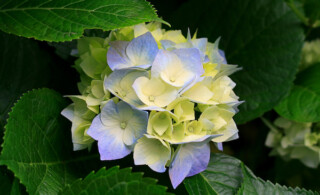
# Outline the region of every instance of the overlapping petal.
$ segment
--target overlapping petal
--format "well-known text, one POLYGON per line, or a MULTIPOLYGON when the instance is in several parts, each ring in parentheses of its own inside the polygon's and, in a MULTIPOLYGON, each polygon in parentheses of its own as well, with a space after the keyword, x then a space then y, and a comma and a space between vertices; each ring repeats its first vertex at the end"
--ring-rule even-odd
POLYGON ((104 87, 108 90, 114 95, 125 101, 130 104, 137 107, 144 105, 143 103, 138 97, 132 86, 135 80, 139 77, 146 77, 150 74, 146 71, 141 69, 119 69, 121 70, 116 70, 107 77, 104 82, 104 87))
POLYGON ((135 109, 128 104, 121 101, 116 105, 113 100, 109 100, 103 108, 100 114, 95 117, 87 133, 93 138, 98 141, 98 146, 101 160, 113 160, 122 158, 126 156, 131 153, 133 146, 140 137, 146 132, 148 115, 147 112, 135 109))
POLYGON ((235 94, 233 90, 233 89, 235 87, 235 83, 227 76, 223 76, 216 79, 212 77, 205 77, 203 81, 197 83, 188 90, 182 94, 183 96, 188 98, 193 101, 204 104, 210 104, 214 105, 219 104, 232 104, 238 102, 238 98, 235 94))
POLYGON ((200 54, 198 50, 194 48, 188 49, 178 49, 173 51, 159 50, 158 54, 155 59, 151 69, 151 73, 152 77, 161 77, 163 81, 173 86, 178 87, 183 87, 187 85, 192 82, 195 78, 200 77, 204 72, 203 67, 201 61, 200 54))
POLYGON ((159 78, 155 77, 153 77, 150 79, 146 77, 138 77, 134 82, 132 86, 137 95, 142 102, 148 106, 152 106, 162 108, 166 106, 176 99, 178 95, 178 89, 166 83, 159 78))
POLYGON ((171 149, 169 144, 159 139, 152 136, 145 136, 138 140, 138 142, 135 147, 134 152, 134 161, 135 165, 147 165, 153 170, 160 173, 165 172, 166 168, 165 166, 170 159, 171 157, 171 149))
POLYGON ((87 130, 91 124, 92 119, 94 118, 96 114, 92 111, 88 109, 86 102, 83 98, 82 100, 80 95, 79 97, 76 96, 72 96, 71 99, 72 99, 74 103, 73 103, 64 109, 61 113, 65 117, 72 122, 71 132, 72 134, 73 150, 78 151, 76 150, 81 150, 87 148, 91 149, 90 148, 94 140, 89 136, 87 134, 87 130))
POLYGON ((110 43, 110 47, 107 54, 107 60, 109 67, 113 70, 127 68, 137 67, 146 68, 150 67, 154 60, 154 59, 158 52, 158 46, 155 40, 150 32, 144 34, 135 38, 131 42, 123 41, 115 41, 110 43))
POLYGON ((199 173, 205 170, 206 169, 210 159, 210 146, 208 142, 208 140, 205 141, 196 143, 190 143, 181 145, 176 152, 175 156, 169 168, 169 174, 171 182, 174 188, 175 188, 186 178, 184 177, 189 177, 199 173))

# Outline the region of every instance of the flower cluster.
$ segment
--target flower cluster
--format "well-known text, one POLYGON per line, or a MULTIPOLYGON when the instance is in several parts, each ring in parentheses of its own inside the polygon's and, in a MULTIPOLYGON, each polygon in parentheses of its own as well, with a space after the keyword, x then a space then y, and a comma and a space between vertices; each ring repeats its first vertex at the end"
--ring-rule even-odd
POLYGON ((218 40, 214 43, 208 42, 207 38, 196 38, 197 35, 184 37, 180 31, 161 29, 160 23, 148 23, 113 31, 108 38, 83 38, 78 41, 78 59, 75 66, 80 74, 81 82, 77 85, 82 95, 78 96, 69 96, 73 102, 61 113, 72 122, 72 138, 75 150, 89 148, 94 140, 98 140, 98 148, 102 160, 113 160, 122 158, 133 152, 134 161, 135 165, 147 165, 156 172, 165 172, 167 168, 174 188, 178 186, 185 178, 196 174, 206 169, 210 158, 210 141, 216 144, 217 148, 222 149, 222 143, 238 138, 238 131, 233 118, 237 111, 236 107, 240 104, 237 97, 233 91, 235 84, 228 76, 240 69, 235 65, 228 65, 224 56, 224 52, 218 49, 218 40))
POLYGON ((320 160, 320 124, 304 123, 300 123, 280 117, 274 121, 274 125, 269 123, 268 121, 265 121, 268 126, 270 127, 270 131, 267 137, 266 142, 266 146, 273 148, 270 155, 276 155, 280 156, 285 160, 295 159, 299 159, 303 164, 309 167, 314 168, 318 167, 320 160))
POLYGON ((318 39, 319 40, 315 40, 308 42, 306 41, 304 44, 302 51, 302 55, 300 67, 300 70, 304 69, 316 63, 320 63, 320 40, 318 39))

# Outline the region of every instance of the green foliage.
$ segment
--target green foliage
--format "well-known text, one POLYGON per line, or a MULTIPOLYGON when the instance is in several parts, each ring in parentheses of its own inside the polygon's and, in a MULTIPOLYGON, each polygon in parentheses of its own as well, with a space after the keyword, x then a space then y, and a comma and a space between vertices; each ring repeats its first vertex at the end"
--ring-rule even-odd
POLYGON ((269 181, 265 181, 255 176, 249 168, 244 165, 241 161, 233 157, 223 154, 216 153, 218 154, 212 154, 207 170, 199 174, 189 178, 185 179, 184 184, 187 190, 190 195, 202 194, 223 195, 236 194, 241 195, 246 194, 255 195, 284 194, 289 194, 296 195, 300 194, 309 195, 318 195, 318 192, 313 192, 298 188, 289 188, 281 186, 277 184, 273 184, 269 181))
POLYGON ((246 102, 240 106, 240 111, 236 116, 237 123, 244 123, 257 117, 270 110, 280 102, 289 91, 293 81, 300 60, 299 58, 304 38, 303 31, 296 16, 288 6, 283 1, 277 0, 272 0, 268 1, 262 0, 228 0, 222 1, 200 0, 192 0, 182 5, 180 9, 172 15, 171 19, 167 19, 174 28, 185 29, 189 27, 193 32, 198 28, 198 37, 208 37, 211 42, 221 35, 221 45, 226 54, 227 59, 229 64, 237 64, 244 69, 238 72, 232 77, 237 85, 235 89, 236 94, 246 102))
POLYGON ((319 27, 320 25, 320 8, 319 10, 320 5, 320 1, 316 0, 285 0, 290 8, 291 8, 303 23, 307 26, 312 28, 319 27))
POLYGON ((190 178, 185 178, 184 184, 186 188, 190 195, 203 194, 235 194, 240 186, 242 181, 241 168, 241 161, 235 158, 222 154, 212 154, 210 160, 207 170, 204 171, 190 178))
POLYGON ((4 126, 7 118, 7 114, 15 101, 19 98, 21 94, 31 89, 45 86, 48 82, 50 77, 50 69, 48 64, 50 59, 46 52, 41 51, 36 42, 23 38, 18 37, 1 32, 0 33, 0 56, 1 60, 0 67, 0 114, 0 131, 2 136, 2 129, 4 126))
POLYGON ((78 38, 82 35, 85 29, 98 29, 109 30, 132 25, 144 22, 153 21, 163 21, 157 17, 154 9, 149 3, 144 0, 97 0, 93 1, 89 0, 85 0, 81 1, 77 0, 53 0, 47 1, 27 0, 22 2, 18 0, 13 0, 9 1, 0 1, 0 29, 6 32, 30 38, 34 38, 39 40, 54 41, 66 41, 78 38))
POLYGON ((298 195, 318 195, 318 193, 316 192, 308 191, 304 189, 296 188, 294 189, 290 187, 288 188, 284 186, 280 186, 279 184, 274 184, 269 181, 263 181, 262 179, 258 178, 246 167, 242 164, 241 167, 242 167, 243 179, 243 183, 239 191, 238 190, 238 195, 246 194, 255 195, 262 195, 277 194, 298 195))
POLYGON ((16 103, 9 115, 8 123, 5 128, 5 133, 2 153, 0 159, 0 164, 5 165, 20 179, 21 183, 25 185, 27 190, 31 194, 55 194, 73 181, 87 173, 85 168, 89 166, 90 159, 97 161, 96 155, 92 156, 84 155, 78 157, 72 154, 72 149, 71 140, 66 130, 66 121, 60 114, 61 110, 66 106, 65 100, 57 93, 48 89, 35 90, 23 95, 21 99, 16 103))
POLYGON ((298 74, 293 88, 288 97, 283 100, 280 104, 275 107, 275 110, 282 116, 289 119, 300 122, 316 122, 320 121, 320 64, 316 64, 304 70, 298 74))
POLYGON ((0 169, 0 189, 1 195, 19 195, 26 194, 25 189, 20 183, 18 178, 13 178, 12 172, 11 174, 10 171, 7 170, 5 166, 1 166, 0 169))
POLYGON ((97 195, 101 194, 116 195, 120 194, 143 195, 143 194, 147 195, 152 194, 156 195, 162 194, 166 194, 166 187, 155 184, 158 182, 154 179, 148 178, 143 178, 143 173, 132 173, 130 168, 123 169, 119 169, 119 167, 113 167, 107 170, 104 168, 100 169, 97 173, 91 172, 85 179, 76 181, 71 185, 67 187, 63 190, 61 194, 71 195, 74 194, 97 194, 97 195))

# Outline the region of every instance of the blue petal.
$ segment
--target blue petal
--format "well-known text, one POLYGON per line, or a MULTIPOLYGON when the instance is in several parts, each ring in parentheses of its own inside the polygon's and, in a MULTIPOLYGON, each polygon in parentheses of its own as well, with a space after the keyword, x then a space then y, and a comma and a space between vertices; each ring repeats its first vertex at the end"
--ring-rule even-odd
POLYGON ((114 95, 134 106, 140 106, 144 105, 138 97, 132 87, 132 85, 137 78, 143 76, 148 77, 149 73, 145 70, 138 69, 134 69, 130 68, 131 69, 126 69, 116 70, 109 75, 105 80, 104 83, 104 87, 108 90, 114 95))
POLYGON ((225 56, 225 52, 224 51, 219 49, 218 51, 220 55, 223 59, 223 63, 226 64, 227 64, 226 57, 225 56))
POLYGON ((168 40, 162 40, 160 41, 163 48, 164 49, 166 50, 173 49, 176 44, 172 41, 168 40))
POLYGON ((183 48, 174 50, 173 51, 179 58, 183 64, 184 64, 191 70, 200 77, 204 72, 200 53, 198 49, 196 48, 183 48))
POLYGON ((140 138, 145 134, 147 130, 148 118, 148 112, 135 109, 134 107, 133 109, 133 117, 132 117, 129 119, 127 128, 125 130, 123 138, 124 143, 129 146, 133 146, 137 141, 140 138))
POLYGON ((100 159, 103 160, 113 160, 120 159, 126 156, 131 153, 131 150, 124 144, 122 140, 123 132, 122 130, 115 128, 109 128, 103 125, 101 121, 101 116, 99 113, 94 119, 91 126, 90 127, 87 132, 87 134, 91 136, 93 138, 98 141, 98 147, 100 155, 100 159))
POLYGON ((107 56, 107 62, 111 70, 119 69, 127 67, 130 67, 131 65, 130 61, 126 53, 126 49, 129 43, 130 42, 124 41, 112 41, 114 42, 110 42, 110 48, 108 49, 107 56))
POLYGON ((200 143, 192 143, 184 144, 179 148, 175 157, 169 168, 169 174, 171 182, 174 188, 175 188, 186 178, 184 177, 189 177, 199 173, 205 170, 206 169, 210 159, 210 146, 208 142, 202 142, 200 143))
POLYGON ((126 53, 132 64, 132 66, 136 66, 145 65, 151 66, 151 65, 155 58, 159 49, 157 44, 154 38, 150 32, 148 32, 138 37, 133 39, 128 45, 126 49, 126 53))

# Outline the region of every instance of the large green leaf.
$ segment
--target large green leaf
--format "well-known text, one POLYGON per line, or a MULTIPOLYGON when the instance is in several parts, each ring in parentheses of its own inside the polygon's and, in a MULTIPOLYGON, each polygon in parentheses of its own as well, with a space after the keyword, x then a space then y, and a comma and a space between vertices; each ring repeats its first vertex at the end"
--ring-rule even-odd
POLYGON ((238 190, 241 185, 242 181, 241 168, 241 161, 233 157, 227 155, 221 154, 212 154, 207 170, 204 171, 192 177, 184 179, 184 184, 186 188, 190 195, 207 194, 217 195, 224 194, 226 195, 231 194, 235 194, 238 190))
POLYGON ((276 194, 297 195, 318 195, 318 193, 316 192, 308 191, 303 189, 297 188, 294 189, 290 187, 281 186, 278 184, 274 184, 269 181, 263 181, 262 179, 258 178, 246 167, 242 164, 242 171, 244 179, 243 183, 239 191, 238 190, 238 195, 250 194, 251 195, 265 195, 276 194))
POLYGON ((13 104, 21 95, 23 93, 34 88, 44 87, 48 82, 50 78, 50 71, 48 63, 50 59, 48 55, 40 49, 35 41, 7 34, 0 31, 0 57, 1 61, 0 66, 0 129, 1 140, 2 138, 2 129, 4 126, 9 112, 13 104))
POLYGON ((55 194, 69 184, 78 178, 87 174, 91 161, 99 161, 98 155, 76 155, 72 150, 72 146, 69 128, 67 121, 60 115, 61 110, 67 105, 66 101, 59 94, 52 90, 46 89, 41 89, 29 92, 23 95, 21 99, 16 103, 9 115, 8 123, 5 127, 5 133, 2 153, 0 157, 0 165, 6 165, 14 174, 26 187, 27 192, 31 194, 55 194))
POLYGON ((283 100, 280 104, 275 107, 276 111, 282 116, 286 118, 300 122, 320 122, 320 64, 315 65, 311 66, 298 74, 293 88, 288 97, 283 100))
POLYGON ((31 0, 22 1, 18 0, 9 0, 5 1, 0 1, 0 29, 6 32, 30 38, 32 37, 39 40, 54 41, 65 41, 75 39, 80 37, 85 29, 98 29, 109 30, 149 21, 163 21, 157 17, 154 9, 149 3, 144 0, 58 0, 47 0, 45 1, 31 0))
POLYGON ((131 173, 131 169, 129 168, 119 170, 119 167, 113 167, 107 170, 104 168, 100 169, 97 173, 91 172, 85 179, 76 181, 71 185, 67 187, 63 190, 61 194, 71 195, 86 194, 91 194, 89 195, 97 194, 97 195, 101 194, 116 195, 120 194, 127 195, 127 194, 134 195, 148 195, 155 194, 159 195, 162 194, 166 194, 166 187, 156 184, 157 181, 155 179, 147 178, 142 177, 143 173, 131 173))
POLYGON ((185 179, 184 184, 186 188, 190 195, 206 194, 215 195, 221 195, 238 194, 253 195, 286 194, 293 194, 291 195, 300 194, 309 195, 318 194, 317 192, 313 192, 302 189, 296 188, 295 189, 289 188, 275 184, 275 185, 268 181, 265 181, 260 178, 256 177, 249 168, 244 165, 241 161, 233 157, 223 154, 212 154, 207 170, 202 172, 197 175, 185 179))
POLYGON ((281 0, 191 0, 181 6, 181 8, 166 20, 170 22, 173 27, 185 30, 189 27, 194 33, 197 28, 199 37, 208 37, 211 42, 215 41, 221 35, 221 48, 225 51, 228 62, 232 64, 237 64, 244 68, 232 77, 238 86, 235 89, 236 93, 245 103, 240 106, 240 111, 236 116, 237 123, 243 123, 260 116, 265 112, 270 110, 280 102, 287 94, 291 88, 300 59, 300 54, 304 37, 303 31, 296 16, 288 6, 281 0))

